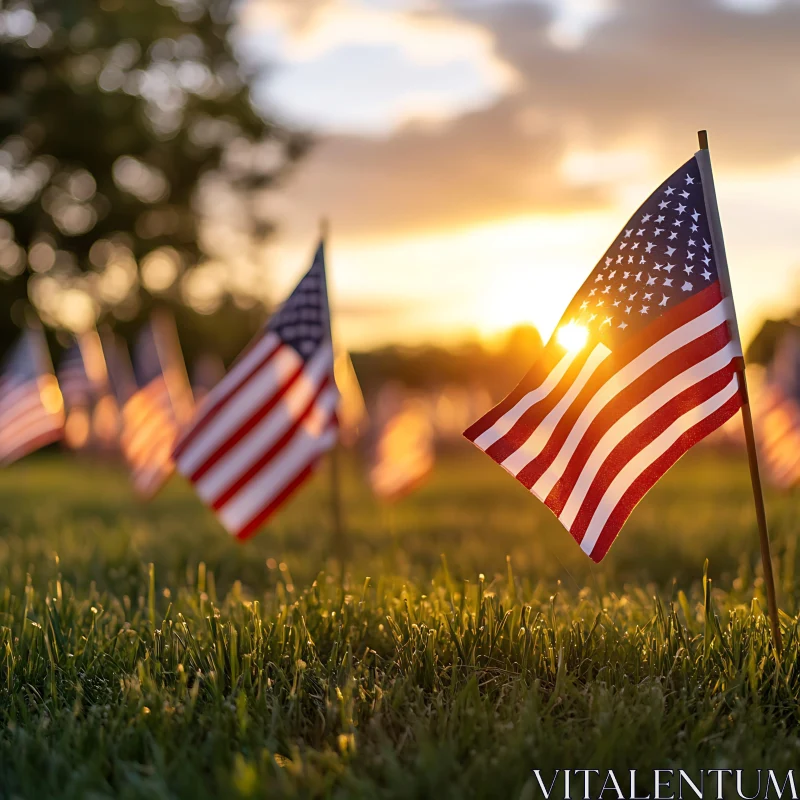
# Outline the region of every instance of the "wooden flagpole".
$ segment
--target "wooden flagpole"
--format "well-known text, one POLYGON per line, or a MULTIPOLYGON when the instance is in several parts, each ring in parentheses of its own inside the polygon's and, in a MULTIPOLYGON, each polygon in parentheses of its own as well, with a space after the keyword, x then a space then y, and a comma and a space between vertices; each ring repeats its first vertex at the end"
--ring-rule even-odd
MULTIPOLYGON (((348 551, 348 545, 344 521, 341 484, 341 446, 337 436, 337 440, 330 452, 330 496, 331 516, 333 533, 332 540, 332 550, 339 564, 342 584, 344 581, 348 551)), ((323 218, 320 222, 320 238, 322 245, 326 247, 329 234, 329 224, 327 219, 323 218)), ((326 275, 326 298, 328 302, 328 312, 331 331, 331 338, 333 338, 329 299, 327 292, 327 258, 325 265, 326 275)))
MULTIPOLYGON (((769 617, 773 642, 779 655, 782 647, 770 545, 750 402, 745 371, 744 355, 738 355, 736 363, 742 397, 742 415, 755 508, 758 527, 769 617)), ((733 301, 733 297, 710 160, 707 130, 700 130, 698 136, 700 150, 706 157, 699 161, 704 181, 704 191, 711 235, 714 243, 716 263, 723 290, 730 300, 732 308, 732 330, 741 351, 741 341, 733 301)))

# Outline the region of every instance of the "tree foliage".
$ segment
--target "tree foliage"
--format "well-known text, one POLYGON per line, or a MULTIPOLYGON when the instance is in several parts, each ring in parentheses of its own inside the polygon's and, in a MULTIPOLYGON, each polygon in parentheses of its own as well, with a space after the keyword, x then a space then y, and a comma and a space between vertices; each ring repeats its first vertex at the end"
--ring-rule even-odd
POLYGON ((237 58, 232 43, 234 0, 28 0, 10 3, 0 0, 0 275, 3 279, 0 306, 0 335, 7 341, 21 302, 28 296, 46 323, 56 327, 79 327, 87 317, 132 320, 145 314, 154 296, 177 305, 183 301, 206 315, 233 298, 243 304, 251 289, 226 256, 247 259, 272 225, 255 211, 259 194, 272 188, 303 150, 306 140, 263 117, 250 101, 249 84, 253 77, 237 58))

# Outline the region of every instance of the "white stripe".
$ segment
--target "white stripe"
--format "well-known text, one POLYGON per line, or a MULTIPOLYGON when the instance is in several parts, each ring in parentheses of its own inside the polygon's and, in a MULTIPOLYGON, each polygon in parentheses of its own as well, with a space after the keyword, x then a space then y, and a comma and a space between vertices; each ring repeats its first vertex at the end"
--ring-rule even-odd
MULTIPOLYGON (((309 361, 308 366, 276 406, 244 437, 203 475, 195 485, 198 493, 206 502, 212 503, 284 435, 313 398, 326 377, 330 376, 332 368, 332 352, 323 348, 309 361)), ((179 461, 179 469, 182 465, 182 457, 179 461)))
POLYGON ((531 434, 525 443, 518 449, 504 460, 502 466, 513 475, 517 475, 533 459, 538 456, 552 434, 553 430, 572 404, 585 385, 599 366, 610 354, 611 350, 602 343, 598 343, 593 350, 569 389, 557 404, 531 434))
POLYGON ((24 436, 20 434, 14 438, 10 438, 0 443, 0 463, 5 466, 29 454, 42 445, 31 447, 35 440, 47 433, 60 434, 61 429, 59 425, 54 425, 52 419, 43 419, 36 427, 28 429, 24 436))
POLYGON ((336 406, 339 394, 333 386, 323 392, 310 415, 288 445, 228 501, 219 511, 219 516, 224 526, 233 533, 237 533, 262 510, 305 468, 336 441, 336 431, 327 429, 336 406))
POLYGON ((558 384, 577 355, 577 352, 567 352, 546 377, 541 385, 524 396, 489 428, 476 438, 475 443, 480 449, 485 450, 508 433, 508 432, 528 409, 546 397, 558 384))
MULTIPOLYGON (((287 346, 281 346, 269 362, 244 386, 234 390, 231 399, 196 437, 181 455, 179 461, 181 473, 190 474, 203 464, 208 457, 212 453, 239 428, 243 421, 247 419, 284 385, 290 376, 304 363, 295 350, 287 346)), ((222 381, 229 387, 233 383, 226 378, 222 381)), ((229 394, 230 388, 224 393, 229 394)))
POLYGON ((719 409, 738 392, 738 380, 735 374, 726 387, 703 403, 689 410, 674 422, 654 440, 627 463, 610 484, 595 512, 581 542, 581 547, 587 554, 591 554, 607 520, 625 493, 635 480, 654 462, 661 456, 685 433, 719 409))
POLYGON ((606 432, 596 446, 587 460, 561 513, 559 519, 566 528, 570 529, 590 488, 606 459, 618 444, 639 425, 682 392, 708 378, 726 367, 736 355, 737 349, 730 340, 724 347, 704 360, 691 367, 662 385, 616 421, 606 432))
POLYGON ((624 389, 659 362, 672 353, 722 324, 726 318, 726 307, 723 300, 713 308, 673 331, 653 344, 612 376, 593 397, 576 421, 556 458, 535 484, 532 490, 536 496, 542 499, 546 498, 565 470, 582 438, 598 414, 624 389))

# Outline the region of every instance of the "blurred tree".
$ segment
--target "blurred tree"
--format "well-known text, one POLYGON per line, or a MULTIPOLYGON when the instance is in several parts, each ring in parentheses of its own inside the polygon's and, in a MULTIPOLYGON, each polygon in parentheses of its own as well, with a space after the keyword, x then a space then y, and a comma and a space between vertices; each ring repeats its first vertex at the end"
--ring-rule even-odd
MULTIPOLYGON (((49 326, 75 328, 109 314, 128 322, 142 317, 156 297, 175 306, 185 303, 208 318, 193 324, 194 330, 214 329, 214 310, 223 308, 220 323, 230 321, 231 300, 252 305, 251 288, 264 281, 251 260, 261 240, 273 230, 268 219, 259 216, 255 196, 273 187, 307 145, 306 140, 264 118, 252 105, 247 84, 253 76, 236 59, 231 42, 233 0, 0 0, 0 278, 0 346, 12 335, 14 310, 28 296, 49 326)), ((229 343, 235 351, 249 331, 229 343)))

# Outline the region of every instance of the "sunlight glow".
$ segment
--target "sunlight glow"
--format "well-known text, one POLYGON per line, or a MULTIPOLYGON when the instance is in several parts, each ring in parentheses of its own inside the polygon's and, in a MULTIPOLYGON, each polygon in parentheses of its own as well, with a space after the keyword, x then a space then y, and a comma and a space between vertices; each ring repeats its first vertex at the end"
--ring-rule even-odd
POLYGON ((588 329, 574 322, 571 322, 558 329, 556 336, 558 342, 570 352, 576 352, 581 350, 585 345, 588 339, 588 329))

